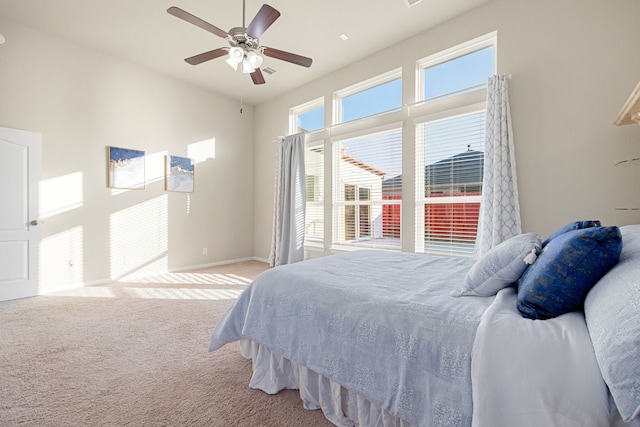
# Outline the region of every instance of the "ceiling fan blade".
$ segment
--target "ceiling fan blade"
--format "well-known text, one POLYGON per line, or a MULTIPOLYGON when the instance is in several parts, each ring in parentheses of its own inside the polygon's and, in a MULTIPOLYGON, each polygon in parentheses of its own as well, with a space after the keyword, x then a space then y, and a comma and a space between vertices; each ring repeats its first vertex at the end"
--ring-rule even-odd
POLYGON ((185 59, 186 62, 192 65, 196 65, 228 54, 229 48, 223 47, 199 54, 185 59))
POLYGON ((177 7, 173 6, 168 9, 167 12, 172 15, 201 28, 222 38, 228 37, 228 33, 201 19, 177 7))
POLYGON ((264 84, 265 82, 264 77, 260 69, 256 68, 254 72, 250 74, 252 79, 253 83, 257 85, 264 84))
POLYGON ((267 4, 263 4, 263 5, 249 25, 246 30, 246 33, 253 38, 260 38, 263 33, 272 25, 275 20, 279 18, 280 12, 275 9, 267 4))
POLYGON ((263 50, 264 55, 277 59, 285 61, 305 67, 310 67, 312 63, 312 59, 310 58, 288 52, 268 47, 264 47, 263 50))

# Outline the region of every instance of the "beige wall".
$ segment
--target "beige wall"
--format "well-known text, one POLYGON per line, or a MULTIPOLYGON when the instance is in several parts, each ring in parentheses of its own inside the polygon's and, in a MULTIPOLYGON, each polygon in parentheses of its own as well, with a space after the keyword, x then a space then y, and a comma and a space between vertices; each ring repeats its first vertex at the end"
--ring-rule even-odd
MULTIPOLYGON (((615 168, 615 163, 622 159, 640 156, 640 126, 613 127, 612 123, 626 99, 640 79, 640 57, 637 53, 637 41, 640 37, 640 3, 635 0, 604 1, 600 0, 527 1, 523 0, 495 0, 444 24, 300 88, 256 107, 255 129, 254 224, 254 256, 267 257, 269 248, 273 191, 273 138, 287 133, 289 108, 323 96, 330 101, 334 91, 398 67, 403 66, 404 100, 411 103, 413 92, 415 60, 492 31, 498 32, 498 72, 513 75, 510 84, 510 101, 515 137, 519 189, 524 231, 534 231, 546 235, 564 223, 578 219, 601 219, 604 223, 621 225, 640 222, 640 213, 616 211, 615 206, 640 206, 640 168, 615 168)), ((411 155, 405 152, 403 162, 411 161, 411 155)))
POLYGON ((252 134, 253 107, 245 107, 241 117, 238 102, 201 90, 156 73, 0 19, 0 28, 8 41, 0 47, 0 126, 40 132, 43 136, 42 210, 45 218, 40 256, 40 276, 41 290, 99 282, 138 271, 159 272, 253 257, 253 195, 252 134), (146 151, 147 159, 147 185, 145 190, 115 192, 107 188, 106 145, 146 151), (195 193, 165 193, 162 177, 164 154, 187 157, 189 145, 215 137, 215 158, 196 164, 195 193), (209 255, 202 255, 206 246, 209 255))
MULTIPOLYGON (((614 168, 616 161, 640 155, 640 127, 610 125, 640 77, 640 61, 636 42, 640 37, 640 4, 635 0, 575 0, 553 1, 495 0, 464 15, 284 95, 239 114, 238 102, 204 91, 150 71, 0 19, 0 26, 8 42, 0 47, 0 125, 43 133, 43 181, 50 205, 56 193, 69 195, 68 205, 46 215, 41 252, 41 283, 47 288, 98 282, 132 272, 171 270, 253 257, 268 258, 272 218, 274 139, 288 133, 288 108, 322 96, 330 100, 334 91, 402 65, 405 102, 412 102, 415 60, 489 32, 498 31, 498 72, 511 74, 510 93, 524 230, 547 234, 561 224, 579 218, 598 218, 609 224, 640 223, 639 213, 613 210, 616 206, 640 205, 639 168, 614 168), (191 194, 164 192, 162 180, 152 177, 143 191, 114 192, 107 188, 105 146, 113 145, 144 150, 154 166, 164 153, 186 156, 188 145, 215 137, 215 158, 196 165, 196 191, 191 194)), ((408 149, 403 162, 413 160, 408 149)))

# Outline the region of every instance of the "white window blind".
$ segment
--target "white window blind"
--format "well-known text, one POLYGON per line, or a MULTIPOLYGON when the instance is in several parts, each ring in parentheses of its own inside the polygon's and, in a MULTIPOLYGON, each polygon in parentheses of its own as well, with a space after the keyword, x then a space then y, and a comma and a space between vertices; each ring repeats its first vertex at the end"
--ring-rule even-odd
POLYGON ((402 131, 400 127, 379 132, 367 134, 353 138, 334 141, 333 152, 334 156, 334 200, 333 215, 334 245, 374 247, 400 249, 400 218, 402 179, 402 131))
POLYGON ((305 226, 305 238, 306 242, 320 244, 324 241, 324 151, 321 144, 308 147, 305 152, 306 205, 305 226))
POLYGON ((485 110, 441 120, 416 124, 416 231, 416 251, 454 256, 471 257, 476 236, 481 199, 484 156, 485 110))

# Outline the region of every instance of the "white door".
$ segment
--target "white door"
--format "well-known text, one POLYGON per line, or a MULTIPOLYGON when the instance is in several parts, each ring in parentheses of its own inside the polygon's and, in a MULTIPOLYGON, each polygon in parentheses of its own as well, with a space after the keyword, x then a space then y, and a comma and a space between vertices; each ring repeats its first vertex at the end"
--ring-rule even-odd
POLYGON ((38 133, 0 127, 0 301, 38 295, 38 251, 41 234, 39 225, 38 191, 42 162, 42 135, 38 133))

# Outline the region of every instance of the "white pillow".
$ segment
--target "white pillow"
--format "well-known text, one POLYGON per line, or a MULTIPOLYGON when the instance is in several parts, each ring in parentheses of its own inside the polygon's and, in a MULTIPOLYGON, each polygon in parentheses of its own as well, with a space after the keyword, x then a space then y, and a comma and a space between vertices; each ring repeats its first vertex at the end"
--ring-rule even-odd
POLYGON ((542 247, 540 238, 537 233, 525 233, 511 238, 492 248, 475 263, 467 273, 463 281, 462 289, 451 291, 450 296, 480 296, 485 297, 494 295, 500 290, 515 283, 520 277, 528 266, 534 262, 542 247))
POLYGON ((601 373, 624 421, 629 422, 640 415, 640 358, 639 354, 640 344, 640 225, 630 225, 621 227, 623 246, 619 261, 590 291, 584 303, 585 317, 601 373))

